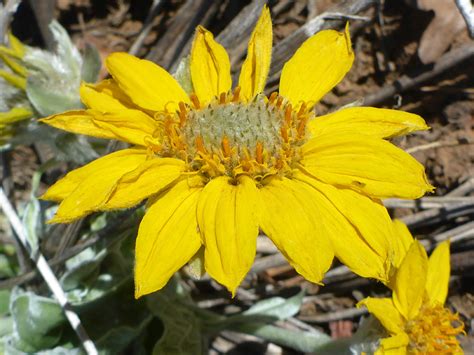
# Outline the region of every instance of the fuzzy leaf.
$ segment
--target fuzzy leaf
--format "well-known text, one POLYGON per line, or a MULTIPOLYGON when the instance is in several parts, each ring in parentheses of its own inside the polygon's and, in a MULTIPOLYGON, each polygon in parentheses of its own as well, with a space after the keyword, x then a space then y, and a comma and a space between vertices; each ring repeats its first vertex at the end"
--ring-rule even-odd
POLYGON ((30 196, 30 199, 22 213, 22 222, 25 227, 26 237, 28 241, 33 254, 38 250, 38 246, 42 231, 42 219, 40 203, 36 197, 36 194, 39 186, 40 180, 42 173, 37 171, 33 176, 32 180, 32 184, 30 196))
POLYGON ((11 292, 10 290, 0 290, 0 316, 4 316, 9 313, 9 307, 11 292))
POLYGON ((154 355, 163 354, 188 354, 192 355, 197 354, 202 354, 204 350, 202 345, 203 343, 200 321, 195 314, 186 303, 189 296, 174 278, 168 284, 165 288, 151 295, 147 296, 147 304, 152 313, 156 316, 163 322, 164 328, 163 334, 154 347, 153 352, 154 355))
POLYGON ((32 349, 25 349, 25 351, 38 351, 54 347, 58 342, 62 334, 62 327, 66 320, 62 310, 59 304, 51 299, 43 297, 28 292, 17 295, 14 295, 11 305, 11 311, 14 321, 15 329, 18 334, 19 340, 32 349))
POLYGON ((96 47, 91 44, 86 44, 85 50, 83 56, 82 75, 81 73, 82 80, 88 83, 94 83, 97 81, 99 74, 102 65, 99 53, 96 47))
POLYGON ((292 330, 280 328, 272 325, 267 325, 260 323, 256 323, 252 324, 248 323, 240 326, 234 330, 257 336, 264 339, 279 345, 285 346, 298 351, 306 353, 312 353, 317 351, 317 349, 330 342, 331 338, 323 332, 313 333, 292 330))
POLYGON ((70 133, 61 133, 55 138, 54 144, 60 153, 58 159, 74 162, 79 165, 83 165, 99 157, 96 151, 92 147, 86 137, 82 136, 75 135, 70 133))
POLYGON ((85 250, 75 257, 80 257, 81 254, 86 254, 90 256, 82 260, 75 265, 71 266, 61 278, 61 283, 65 291, 68 291, 78 287, 92 277, 97 275, 99 271, 99 267, 106 255, 105 250, 97 254, 93 253, 91 255, 91 248, 85 250))
POLYGON ((76 96, 72 95, 64 95, 52 90, 48 84, 36 79, 33 77, 29 77, 27 81, 26 93, 30 101, 38 112, 43 116, 48 116, 53 114, 83 107, 80 101, 78 92, 76 96))
POLYGON ((287 299, 280 297, 275 297, 268 299, 263 300, 258 302, 250 308, 242 313, 244 315, 258 315, 274 317, 278 320, 283 320, 296 315, 299 311, 302 304, 303 299, 304 295, 304 290, 296 295, 287 299))

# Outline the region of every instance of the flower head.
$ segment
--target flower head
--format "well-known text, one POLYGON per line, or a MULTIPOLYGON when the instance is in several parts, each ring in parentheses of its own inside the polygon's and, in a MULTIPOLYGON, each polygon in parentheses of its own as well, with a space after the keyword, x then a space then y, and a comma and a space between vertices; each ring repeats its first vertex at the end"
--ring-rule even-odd
POLYGON ((56 43, 56 50, 52 52, 25 45, 9 32, 8 39, 8 46, 0 45, 0 90, 2 94, 0 98, 0 146, 7 144, 14 145, 25 142, 25 133, 37 125, 27 125, 35 121, 29 119, 52 114, 75 108, 82 108, 78 92, 82 80, 89 82, 95 82, 100 68, 100 62, 97 52, 91 47, 85 51, 83 59, 64 28, 57 21, 52 21, 49 28, 56 43))
POLYGON ((391 248, 391 221, 380 201, 381 197, 417 198, 433 188, 426 181, 423 167, 410 156, 384 139, 428 127, 419 116, 398 111, 370 108, 348 108, 316 119, 312 107, 340 81, 350 68, 354 57, 348 30, 342 33, 332 30, 323 31, 308 39, 285 65, 282 72, 279 92, 266 97, 263 91, 270 65, 272 42, 270 11, 265 7, 250 38, 247 57, 243 64, 237 86, 232 89, 229 58, 224 48, 202 27, 197 28, 189 62, 190 85, 180 85, 176 79, 156 64, 120 52, 107 57, 106 65, 113 78, 93 86, 83 84, 80 95, 88 110, 72 111, 48 117, 43 122, 68 131, 128 142, 135 146, 108 155, 68 174, 49 189, 43 198, 62 202, 52 222, 69 222, 93 212, 132 207, 148 197, 147 211, 140 225, 136 246, 135 280, 137 297, 162 288, 171 276, 185 264, 203 247, 205 270, 233 293, 253 264, 259 230, 263 230, 300 274, 312 282, 321 282, 335 255, 360 275, 386 280, 388 254, 391 248))
POLYGON ((457 314, 453 314, 444 304, 447 296, 450 272, 450 264, 449 241, 442 242, 434 251, 429 259, 421 243, 413 240, 406 227, 402 222, 396 221, 398 231, 406 236, 399 236, 407 242, 411 240, 393 276, 391 284, 393 291, 393 298, 367 298, 361 301, 358 305, 365 305, 368 309, 382 324, 391 336, 381 340, 380 353, 399 354, 453 354, 462 353, 459 343, 455 336, 463 332, 463 324, 457 314))
POLYGON ((26 88, 26 82, 27 70, 22 61, 26 51, 25 46, 12 34, 8 32, 8 38, 9 46, 0 45, 0 88, 2 92, 2 97, 0 97, 0 146, 5 144, 15 133, 15 124, 29 118, 33 115, 32 109, 26 101, 26 96, 24 92, 26 88))
POLYGON ((26 47, 12 33, 8 33, 9 46, 0 45, 0 59, 10 70, 2 69, 0 71, 0 77, 7 81, 13 86, 23 90, 26 90, 26 83, 27 69, 21 62, 26 53, 26 47))

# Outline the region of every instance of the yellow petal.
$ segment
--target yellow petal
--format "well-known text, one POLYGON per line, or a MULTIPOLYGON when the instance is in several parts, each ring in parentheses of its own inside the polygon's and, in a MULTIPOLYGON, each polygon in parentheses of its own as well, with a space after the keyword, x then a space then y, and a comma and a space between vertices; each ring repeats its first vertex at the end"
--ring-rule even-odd
POLYGON ((113 79, 106 79, 96 84, 84 83, 83 85, 92 89, 98 92, 98 93, 105 94, 111 97, 120 102, 121 105, 130 108, 138 108, 118 85, 113 79))
POLYGON ((381 339, 380 343, 381 347, 381 352, 378 351, 374 354, 378 355, 380 354, 387 355, 403 355, 407 354, 406 348, 409 343, 410 339, 406 333, 400 333, 395 336, 390 337, 381 339))
POLYGON ((432 304, 437 304, 442 305, 445 303, 448 291, 450 272, 450 243, 448 239, 438 245, 431 255, 428 262, 428 271, 426 285, 426 289, 429 299, 432 304))
POLYGON ((0 124, 4 125, 13 123, 32 117, 33 113, 28 109, 20 107, 16 107, 7 112, 0 112, 0 124))
POLYGON ((23 58, 11 48, 5 47, 7 46, 0 45, 0 55, 4 56, 8 56, 15 59, 20 60, 23 58))
POLYGON ((425 289, 428 266, 428 260, 425 249, 420 242, 414 241, 409 249, 396 274, 393 293, 393 300, 396 307, 406 320, 414 318, 418 313, 423 300, 425 289))
POLYGON ((247 56, 242 66, 239 81, 239 85, 241 89, 240 96, 243 100, 250 101, 258 94, 263 92, 266 82, 270 66, 272 49, 272 26, 270 12, 266 4, 263 9, 260 17, 252 34, 248 45, 247 56))
POLYGON ((8 38, 9 44, 14 53, 20 58, 21 58, 25 55, 26 49, 25 45, 15 36, 10 32, 8 32, 8 38))
MULTIPOLYGON (((55 192, 53 189, 55 199, 64 194, 65 190, 72 188, 75 183, 78 185, 63 199, 54 217, 49 223, 68 223, 100 209, 107 200, 114 188, 120 178, 127 173, 135 169, 147 159, 147 155, 145 150, 131 149, 126 149, 119 152, 107 155, 79 169, 70 173, 65 177, 66 181, 59 185, 55 192), (76 181, 80 176, 82 180, 76 181)), ((46 192, 44 199, 52 199, 46 192)))
POLYGON ((110 139, 114 139, 115 135, 110 130, 102 129, 95 124, 94 116, 92 114, 90 110, 77 110, 73 111, 69 111, 47 117, 39 120, 40 121, 53 127, 74 133, 88 135, 100 138, 110 139))
POLYGON ((93 116, 93 122, 98 128, 112 133, 111 138, 142 146, 146 146, 145 138, 152 136, 155 137, 157 132, 161 131, 161 127, 157 121, 143 112, 138 110, 127 109, 120 111, 101 114, 90 110, 93 116))
POLYGON ((331 241, 337 258, 354 272, 364 277, 377 279, 386 282, 388 277, 388 265, 386 265, 386 255, 390 245, 386 231, 381 230, 386 223, 386 213, 380 205, 363 196, 359 197, 347 190, 339 190, 326 184, 320 183, 314 179, 306 177, 302 174, 294 172, 294 177, 312 187, 309 191, 305 192, 316 205, 320 211, 318 216, 311 212, 310 216, 316 221, 318 217, 322 220, 317 222, 317 228, 326 225, 325 237, 331 241), (368 217, 363 215, 365 211, 376 223, 368 221, 368 217), (376 226, 377 222, 382 226, 376 226))
POLYGON ((316 118, 309 122, 308 127, 313 137, 328 134, 338 134, 343 133, 362 134, 378 138, 390 138, 396 136, 405 135, 413 131, 430 129, 419 115, 396 110, 367 107, 353 107, 344 109, 316 118))
POLYGON ((357 304, 357 307, 363 306, 367 307, 369 313, 376 317, 388 332, 393 335, 403 332, 404 322, 403 318, 394 305, 391 298, 375 298, 369 297, 364 299, 357 304))
POLYGON ((413 199, 421 197, 428 191, 432 191, 433 187, 428 183, 424 171, 424 167, 411 156, 387 141, 362 135, 355 135, 351 133, 342 133, 337 135, 329 134, 311 139, 303 146, 304 159, 302 162, 308 172, 317 178, 329 184, 345 186, 377 198, 399 197, 413 199))
POLYGON ((17 57, 8 55, 8 54, 0 52, 0 58, 12 71, 20 76, 25 78, 28 74, 28 70, 27 69, 23 64, 17 57))
POLYGON ((4 79, 12 85, 22 90, 26 90, 26 78, 23 77, 7 71, 5 70, 0 70, 0 77, 4 79))
POLYGON ((220 177, 212 179, 203 190, 197 206, 197 216, 205 251, 204 257, 205 263, 205 268, 209 275, 225 286, 234 296, 237 288, 249 270, 254 260, 256 251, 256 241, 258 233, 258 191, 253 180, 245 175, 238 179, 238 185, 232 185, 228 177, 220 177))
POLYGON ((123 110, 104 113, 94 110, 86 110, 68 111, 60 114, 56 114, 40 120, 40 121, 56 128, 79 134, 83 134, 95 137, 109 139, 115 139, 143 146, 145 145, 145 137, 149 136, 153 136, 159 127, 157 121, 140 110, 124 109, 123 110))
POLYGON ((297 272, 311 282, 320 283, 331 264, 334 256, 333 247, 331 243, 331 236, 339 231, 336 226, 330 226, 337 217, 329 214, 325 211, 325 205, 320 203, 321 196, 304 183, 286 178, 273 178, 260 189, 262 205, 262 213, 260 225, 265 234, 269 237, 297 272))
POLYGON ((187 95, 174 78, 165 70, 156 64, 150 61, 141 59, 123 52, 118 52, 110 55, 106 60, 106 66, 108 70, 120 87, 135 104, 145 109, 156 111, 167 110, 171 112, 177 111, 179 102, 189 103, 189 99, 187 95))
POLYGON ((102 112, 112 112, 120 110, 128 108, 124 105, 117 99, 110 95, 106 92, 102 92, 95 89, 93 85, 83 83, 80 88, 80 94, 81 100, 88 108, 96 110, 102 112))
POLYGON ((148 209, 140 225, 136 242, 135 257, 135 297, 137 298, 158 290, 165 286, 174 273, 190 260, 200 247, 201 243, 197 227, 196 214, 196 207, 200 189, 189 187, 187 181, 183 180, 158 196, 156 200, 148 209))
POLYGON ((144 149, 123 149, 107 155, 101 158, 95 160, 82 167, 73 170, 50 187, 39 199, 54 201, 61 201, 64 199, 74 191, 80 183, 90 176, 102 174, 107 174, 107 171, 117 165, 121 164, 122 159, 127 159, 128 156, 143 156, 142 160, 145 161, 147 157, 147 151, 144 149))
POLYGON ((395 233, 394 237, 395 241, 394 246, 395 246, 394 251, 392 258, 393 264, 398 268, 405 256, 414 240, 408 228, 402 221, 395 219, 393 221, 394 233, 395 233))
POLYGON ((191 77, 195 93, 200 100, 201 104, 205 104, 211 101, 214 96, 219 96, 222 92, 227 92, 231 89, 232 81, 230 73, 230 63, 228 55, 225 49, 218 43, 214 39, 212 34, 201 26, 197 26, 196 32, 191 51, 190 67, 191 77))
MULTIPOLYGON (((373 200, 366 196, 358 193, 349 189, 338 188, 318 181, 300 174, 295 174, 295 178, 300 179, 313 187, 326 197, 337 210, 337 212, 347 220, 357 232, 359 238, 358 244, 363 244, 374 251, 379 260, 371 267, 372 271, 372 276, 384 282, 388 281, 388 271, 389 264, 385 266, 385 262, 392 251, 393 247, 393 232, 391 219, 385 207, 377 200, 373 200)), ((339 236, 338 239, 344 239, 345 236, 339 236)), ((351 255, 355 250, 353 248, 351 255)))
POLYGON ((185 167, 184 161, 172 158, 153 158, 140 165, 134 170, 122 176, 118 181, 109 197, 101 209, 105 210, 125 208, 129 208, 136 205, 146 198, 161 191, 180 177, 185 167))
POLYGON ((348 27, 345 32, 340 32, 333 30, 324 30, 319 32, 305 41, 283 68, 280 81, 280 94, 286 98, 292 103, 294 107, 298 106, 302 101, 308 103, 310 108, 319 101, 323 96, 339 83, 351 67, 354 59, 348 27))

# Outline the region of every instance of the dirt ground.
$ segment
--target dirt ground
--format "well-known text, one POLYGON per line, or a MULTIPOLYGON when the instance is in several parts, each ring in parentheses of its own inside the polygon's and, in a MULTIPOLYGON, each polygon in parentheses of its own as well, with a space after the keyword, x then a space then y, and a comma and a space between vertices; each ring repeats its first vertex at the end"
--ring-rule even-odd
MULTIPOLYGON (((442 55, 472 43, 465 28, 455 21, 449 26, 427 31, 437 16, 435 12, 422 10, 431 7, 435 1, 417 1, 386 1, 384 5, 358 14, 359 18, 350 20, 352 37, 356 58, 352 70, 333 92, 326 96, 317 108, 320 114, 378 92, 402 77, 412 78, 433 68, 442 55), (425 53, 442 41, 444 36, 453 36, 448 46, 438 54, 425 53), (432 56, 434 63, 423 65, 419 48, 425 48, 421 55, 432 56)), ((437 188, 432 196, 444 196, 474 177, 474 75, 474 62, 472 58, 409 90, 398 92, 379 102, 374 106, 400 109, 421 115, 432 129, 395 141, 402 148, 411 150, 416 158, 425 165, 429 181, 437 188)), ((374 294, 383 295, 383 288, 376 283, 351 276, 335 278, 323 288, 304 281, 288 264, 270 267, 245 280, 244 287, 255 289, 256 296, 266 294, 265 285, 270 285, 282 295, 291 294, 302 285, 307 288, 307 294, 304 305, 297 319, 309 325, 326 331, 334 337, 347 337, 356 329, 361 314, 349 312, 361 298, 374 294)), ((68 30, 76 44, 83 48, 86 42, 95 45, 103 58, 114 51, 128 51, 139 34, 153 1, 104 0, 57 0, 54 16, 68 30)), ((472 240, 453 248, 454 262, 448 305, 461 315, 466 324, 467 338, 463 341, 467 352, 474 351, 472 336, 474 309, 474 288, 472 252, 474 246, 472 240)), ((275 45, 287 37, 313 17, 331 8, 337 0, 306 1, 270 0, 274 26, 274 39, 275 45)), ((180 0, 166 1, 152 23, 151 29, 137 55, 144 57, 157 50, 156 46, 165 35, 175 15, 185 3, 180 0)), ((13 173, 16 191, 29 191, 31 176, 39 163, 30 147, 19 147, 13 153, 13 173)), ((223 295, 204 282, 196 282, 194 292, 196 299, 204 303, 214 302, 210 308, 230 312, 236 301, 223 300, 223 295)), ((249 1, 228 1, 222 1, 208 27, 217 35, 225 26, 249 1)), ((414 226, 411 232, 422 237, 430 237, 473 220, 472 213, 442 223, 414 226)), ((31 20, 31 25, 25 26, 15 22, 13 27, 22 41, 32 45, 44 44, 35 23, 31 20)), ((416 208, 394 208, 390 211, 394 217, 410 216, 422 209, 416 208)), ((31 8, 24 6, 16 18, 33 17, 31 8)), ((223 349, 231 341, 224 336, 215 340, 223 349)), ((239 69, 242 57, 232 59, 235 71, 239 69)), ((261 248, 260 257, 269 256, 261 248)), ((441 9, 439 13, 449 13, 450 9, 441 9)), ((103 70, 102 77, 108 75, 103 70)))

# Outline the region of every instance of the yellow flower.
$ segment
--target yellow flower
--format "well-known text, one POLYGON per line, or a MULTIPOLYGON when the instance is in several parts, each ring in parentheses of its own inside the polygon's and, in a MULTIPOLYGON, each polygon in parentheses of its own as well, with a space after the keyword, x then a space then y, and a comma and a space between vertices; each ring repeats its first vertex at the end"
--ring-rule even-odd
POLYGON ((197 28, 189 63, 193 92, 186 92, 171 75, 154 63, 122 53, 109 55, 106 65, 113 78, 95 86, 83 85, 80 93, 87 110, 72 111, 46 118, 42 122, 73 132, 128 142, 136 146, 107 155, 71 173, 47 190, 44 199, 62 201, 53 222, 69 222, 93 212, 132 207, 148 197, 147 211, 140 225, 136 245, 135 283, 137 297, 158 290, 203 247, 205 270, 233 293, 251 267, 256 253, 256 238, 261 228, 299 273, 312 282, 320 282, 335 256, 361 275, 386 280, 386 259, 391 247, 391 221, 379 198, 388 197, 418 198, 433 188, 427 183, 422 164, 384 139, 427 128, 423 119, 416 115, 397 111, 364 107, 346 109, 318 118, 314 117, 313 106, 342 79, 351 66, 354 58, 348 30, 343 33, 332 30, 322 31, 306 41, 283 68, 279 92, 266 97, 263 92, 270 65, 272 42, 272 30, 269 10, 265 8, 250 39, 247 58, 243 63, 237 87, 231 92, 230 60, 225 50, 202 26, 197 28))
POLYGON ((20 107, 16 107, 6 112, 0 112, 0 145, 5 144, 8 140, 10 138, 15 134, 13 124, 31 117, 33 113, 28 109, 20 107))
POLYGON ((9 33, 8 38, 10 46, 8 47, 4 46, 0 46, 0 60, 9 67, 12 71, 3 70, 5 69, 0 70, 0 77, 1 77, 12 85, 23 91, 26 89, 26 84, 27 70, 21 63, 21 61, 24 56, 26 51, 25 47, 13 34, 9 33))
POLYGON ((6 102, 10 96, 14 96, 19 91, 24 93, 26 86, 27 69, 22 65, 21 61, 25 54, 25 46, 12 34, 8 32, 9 47, 0 45, 0 61, 10 69, 0 69, 0 77, 16 89, 11 90, 4 88, 0 100, 0 106, 2 110, 9 110, 5 112, 0 112, 0 145, 7 143, 10 138, 14 135, 15 131, 14 123, 30 118, 33 114, 30 108, 22 107, 15 107, 10 110, 6 102))
POLYGON ((391 283, 393 291, 392 298, 367 298, 361 301, 358 305, 365 305, 372 314, 379 320, 390 335, 390 337, 382 339, 378 354, 463 354, 456 336, 463 332, 463 324, 459 317, 444 306, 448 291, 450 272, 450 262, 449 241, 442 242, 434 251, 429 259, 424 248, 420 242, 414 240, 406 227, 401 221, 395 221, 396 227, 403 245, 402 249, 406 248, 402 258, 395 258, 399 261, 391 283))

